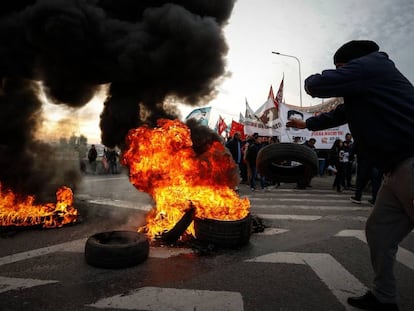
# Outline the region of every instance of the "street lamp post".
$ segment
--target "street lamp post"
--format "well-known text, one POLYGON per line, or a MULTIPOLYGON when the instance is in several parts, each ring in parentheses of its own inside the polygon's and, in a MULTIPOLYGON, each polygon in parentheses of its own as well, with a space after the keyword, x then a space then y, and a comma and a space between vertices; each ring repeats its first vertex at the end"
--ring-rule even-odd
POLYGON ((302 107, 302 87, 301 82, 302 84, 301 73, 301 64, 299 58, 295 56, 291 55, 284 54, 277 52, 272 51, 272 53, 278 55, 288 57, 294 58, 298 62, 299 70, 299 82, 300 100, 300 107, 302 107))

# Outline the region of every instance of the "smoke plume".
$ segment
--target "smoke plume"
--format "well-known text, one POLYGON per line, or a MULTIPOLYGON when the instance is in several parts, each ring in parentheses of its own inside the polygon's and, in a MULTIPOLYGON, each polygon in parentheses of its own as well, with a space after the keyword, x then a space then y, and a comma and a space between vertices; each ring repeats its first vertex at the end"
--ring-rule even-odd
POLYGON ((41 104, 37 98, 39 81, 43 87, 43 91, 51 102, 74 108, 81 107, 90 100, 101 85, 109 84, 109 94, 100 117, 102 143, 108 147, 122 146, 129 129, 145 124, 154 125, 158 118, 174 118, 178 116, 175 108, 165 104, 169 98, 177 98, 184 103, 197 105, 214 97, 219 79, 225 75, 225 57, 228 49, 223 34, 223 29, 231 13, 236 0, 84 0, 16 0, 4 2, 0 14, 0 102, 1 106, 0 127, 0 181, 12 188, 20 187, 30 193, 37 193, 43 182, 52 178, 48 170, 41 166, 45 162, 50 169, 52 160, 49 151, 45 152, 45 146, 35 141, 33 136, 41 120, 41 104), (35 170, 38 180, 33 178, 35 170))

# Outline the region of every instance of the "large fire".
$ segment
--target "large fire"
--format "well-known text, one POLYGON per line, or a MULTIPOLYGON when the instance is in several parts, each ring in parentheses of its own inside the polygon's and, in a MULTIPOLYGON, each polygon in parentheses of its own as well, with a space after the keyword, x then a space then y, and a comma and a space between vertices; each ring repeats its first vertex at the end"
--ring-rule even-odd
POLYGON ((71 189, 65 186, 63 186, 57 190, 56 194, 57 200, 57 204, 47 203, 43 205, 34 204, 35 198, 34 196, 26 196, 22 197, 17 195, 10 190, 3 190, 0 182, 0 226, 32 226, 39 225, 45 228, 63 227, 63 225, 76 222, 78 217, 78 211, 73 206, 73 194, 71 189))
MULTIPOLYGON (((237 220, 242 219, 248 215, 250 207, 250 201, 246 198, 241 199, 234 191, 234 172, 237 171, 236 165, 222 143, 218 141, 212 143, 202 155, 197 155, 192 147, 191 132, 187 126, 178 120, 159 119, 156 129, 144 126, 131 130, 127 137, 127 148, 123 154, 123 164, 129 167, 131 183, 139 190, 149 193, 157 204, 147 217, 145 226, 139 229, 152 238, 170 230, 181 218, 191 205, 196 208, 195 217, 222 220, 237 220)), ((195 235, 192 223, 187 229, 187 233, 195 235)))

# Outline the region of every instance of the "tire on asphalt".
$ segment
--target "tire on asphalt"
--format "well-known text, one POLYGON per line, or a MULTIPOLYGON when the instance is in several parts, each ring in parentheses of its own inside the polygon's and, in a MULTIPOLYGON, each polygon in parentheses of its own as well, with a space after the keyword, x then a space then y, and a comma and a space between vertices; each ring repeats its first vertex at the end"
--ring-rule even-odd
POLYGON ((210 219, 204 219, 196 217, 194 219, 194 227, 196 238, 201 242, 213 244, 219 247, 228 248, 233 248, 245 245, 249 242, 252 230, 252 221, 251 216, 249 213, 245 218, 238 220, 231 221, 210 219))
POLYGON ((257 168, 260 175, 272 180, 280 182, 291 183, 308 184, 313 177, 318 173, 318 158, 315 152, 310 148, 304 145, 289 143, 278 143, 268 145, 260 149, 257 158, 257 168), (293 161, 295 165, 289 165, 293 161))
POLYGON ((129 267, 141 263, 147 259, 149 254, 149 241, 145 234, 132 231, 110 231, 95 234, 88 238, 85 245, 85 259, 87 263, 95 267, 113 269, 129 267))

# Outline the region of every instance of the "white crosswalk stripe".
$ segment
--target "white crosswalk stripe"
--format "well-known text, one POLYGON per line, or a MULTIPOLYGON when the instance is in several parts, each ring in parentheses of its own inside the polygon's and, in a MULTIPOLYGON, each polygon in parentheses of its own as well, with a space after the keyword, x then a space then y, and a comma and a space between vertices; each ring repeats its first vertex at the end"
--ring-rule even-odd
POLYGON ((288 229, 276 228, 265 228, 263 232, 259 232, 255 234, 258 235, 274 235, 281 234, 289 231, 288 229))
POLYGON ((281 219, 288 220, 294 220, 313 221, 318 220, 322 218, 322 216, 308 215, 290 215, 272 214, 257 214, 258 217, 264 219, 270 219, 274 220, 276 219, 283 220, 281 219))
POLYGON ((0 276, 0 293, 6 292, 12 290, 19 290, 33 287, 38 286, 54 283, 56 283, 59 281, 49 280, 41 280, 22 278, 13 278, 0 276))
POLYGON ((296 264, 304 264, 309 265, 318 276, 327 286, 337 298, 340 303, 344 306, 346 310, 355 310, 351 307, 345 301, 350 294, 357 295, 368 290, 360 281, 351 274, 338 262, 329 254, 311 253, 278 252, 260 256, 246 261, 249 262, 279 263, 296 264))
MULTIPOLYGON (((397 257, 397 261, 398 261, 404 265, 412 270, 414 270, 414 253, 413 253, 402 247, 398 247, 397 257)), ((364 231, 362 230, 344 230, 335 235, 335 236, 340 237, 354 237, 364 242, 365 243, 367 243, 364 231)))
POLYGON ((100 300, 95 303, 87 306, 98 308, 103 308, 135 310, 157 311, 161 310, 166 311, 177 311, 175 310, 186 311, 240 311, 244 311, 243 300, 241 294, 237 292, 216 291, 183 289, 149 287, 145 287, 134 291, 126 295, 122 294, 100 300))
MULTIPOLYGON (((298 205, 287 205, 277 204, 277 206, 274 206, 280 209, 292 209, 309 210, 322 211, 320 210, 327 211, 362 211, 366 210, 366 207, 348 206, 320 206, 298 205)), ((260 204, 256 204, 254 201, 254 206, 253 204, 254 209, 267 209, 272 208, 272 206, 260 204)))

